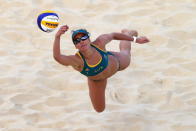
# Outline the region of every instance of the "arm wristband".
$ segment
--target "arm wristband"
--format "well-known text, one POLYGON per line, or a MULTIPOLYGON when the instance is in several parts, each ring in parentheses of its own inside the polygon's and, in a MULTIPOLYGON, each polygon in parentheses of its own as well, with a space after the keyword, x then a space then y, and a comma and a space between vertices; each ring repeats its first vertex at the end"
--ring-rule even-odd
POLYGON ((133 36, 133 40, 134 38, 133 42, 136 43, 137 37, 135 36, 133 36))

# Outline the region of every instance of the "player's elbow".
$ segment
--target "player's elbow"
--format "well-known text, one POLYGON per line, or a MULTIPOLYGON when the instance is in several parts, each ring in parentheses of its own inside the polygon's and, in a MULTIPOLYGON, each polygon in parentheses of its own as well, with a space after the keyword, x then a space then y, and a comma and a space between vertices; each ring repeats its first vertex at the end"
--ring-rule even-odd
POLYGON ((65 66, 69 66, 69 64, 65 62, 64 63, 61 57, 62 56, 59 56, 53 55, 53 58, 59 63, 65 66))
POLYGON ((59 57, 55 56, 53 56, 53 57, 56 62, 61 63, 61 61, 59 57))
POLYGON ((119 40, 119 33, 114 32, 110 34, 112 35, 111 36, 113 40, 119 40))
POLYGON ((59 57, 59 56, 54 54, 53 57, 57 62, 58 62, 60 58, 59 57))

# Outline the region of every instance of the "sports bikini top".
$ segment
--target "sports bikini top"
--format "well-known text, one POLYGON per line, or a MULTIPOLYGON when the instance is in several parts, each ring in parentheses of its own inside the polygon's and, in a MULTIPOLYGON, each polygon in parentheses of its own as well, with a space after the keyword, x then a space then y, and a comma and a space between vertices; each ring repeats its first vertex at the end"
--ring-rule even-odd
POLYGON ((94 76, 102 72, 108 65, 108 55, 114 55, 110 52, 108 52, 101 49, 95 45, 91 44, 92 48, 93 47, 100 53, 101 57, 101 58, 97 64, 93 65, 89 65, 86 61, 83 55, 81 54, 83 53, 77 52, 77 53, 83 60, 84 61, 84 65, 83 70, 79 73, 81 73, 86 76, 94 76))

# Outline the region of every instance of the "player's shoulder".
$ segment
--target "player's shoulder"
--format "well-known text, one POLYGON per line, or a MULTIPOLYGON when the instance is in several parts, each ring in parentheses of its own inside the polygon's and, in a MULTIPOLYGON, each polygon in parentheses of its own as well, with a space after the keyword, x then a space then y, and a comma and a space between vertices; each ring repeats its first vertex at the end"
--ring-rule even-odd
POLYGON ((101 41, 98 39, 97 39, 90 44, 98 48, 105 50, 105 44, 101 41))

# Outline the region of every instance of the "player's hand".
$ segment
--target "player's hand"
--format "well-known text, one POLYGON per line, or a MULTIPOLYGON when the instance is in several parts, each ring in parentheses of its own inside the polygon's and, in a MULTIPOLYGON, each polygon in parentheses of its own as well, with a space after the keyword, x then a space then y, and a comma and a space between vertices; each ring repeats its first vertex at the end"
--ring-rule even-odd
POLYGON ((67 25, 63 25, 63 27, 62 25, 58 31, 57 30, 56 37, 59 37, 66 32, 69 28, 67 25))
POLYGON ((140 37, 139 36, 136 40, 136 43, 141 44, 143 44, 149 42, 149 39, 147 37, 143 36, 140 37))

